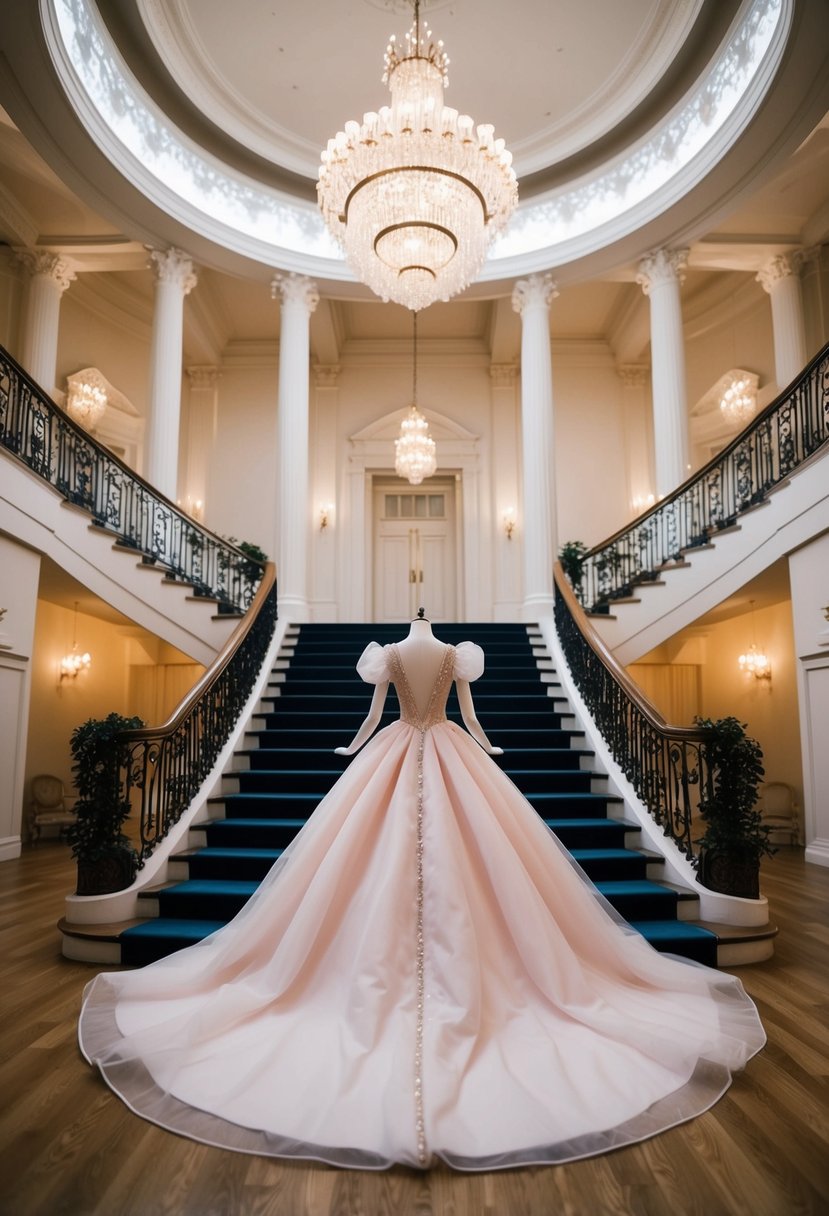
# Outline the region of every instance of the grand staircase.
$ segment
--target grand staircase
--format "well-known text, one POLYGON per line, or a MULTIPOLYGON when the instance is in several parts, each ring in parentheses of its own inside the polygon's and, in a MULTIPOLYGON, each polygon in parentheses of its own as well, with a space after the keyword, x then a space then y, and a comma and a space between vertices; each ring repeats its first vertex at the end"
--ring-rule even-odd
MULTIPOLYGON (((142 920, 120 933, 121 962, 140 966, 204 938, 236 915, 350 760, 332 750, 350 741, 368 710, 371 690, 356 676, 355 663, 368 641, 391 642, 401 637, 399 625, 302 625, 288 636, 245 747, 236 754, 234 771, 225 778, 227 790, 211 802, 211 819, 190 831, 189 847, 170 862, 172 880, 140 897, 142 920)), ((657 948, 716 966, 717 935, 691 921, 699 913, 695 894, 660 881, 661 858, 639 847, 639 828, 624 818, 622 800, 607 792, 607 776, 592 769, 593 753, 585 749, 538 633, 530 626, 503 624, 438 626, 438 637, 453 644, 470 638, 486 650, 486 672, 473 688, 477 714, 490 739, 506 752, 497 760, 615 908, 657 948)), ((395 696, 388 697, 383 726, 399 716, 395 696)), ((454 690, 447 709, 450 719, 461 721, 454 690)))

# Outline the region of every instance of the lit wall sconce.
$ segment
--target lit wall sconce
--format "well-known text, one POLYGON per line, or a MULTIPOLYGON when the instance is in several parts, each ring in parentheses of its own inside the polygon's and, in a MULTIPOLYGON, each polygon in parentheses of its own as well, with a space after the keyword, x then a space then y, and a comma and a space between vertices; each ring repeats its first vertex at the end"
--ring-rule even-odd
POLYGON ((72 650, 61 658, 59 669, 59 683, 66 679, 75 679, 80 672, 88 670, 91 664, 91 655, 87 652, 80 652, 77 645, 76 636, 77 613, 78 601, 75 601, 73 623, 73 637, 72 650))
POLYGON ((514 507, 510 507, 504 512, 503 519, 503 526, 507 539, 511 541, 516 525, 516 512, 514 507))
POLYGON ((767 656, 752 643, 747 652, 739 656, 740 671, 759 680, 771 680, 770 662, 767 656))
POLYGON ((655 505, 656 500, 654 494, 648 494, 634 497, 631 502, 631 506, 636 515, 641 514, 655 505))
MULTIPOLYGON (((758 649, 753 639, 747 651, 739 656, 738 662, 740 670, 743 674, 758 680, 771 680, 771 671, 770 662, 764 651, 758 649)), ((751 599, 752 625, 752 633, 754 636, 754 601, 751 599)))
POLYGON ((334 503, 326 503, 321 506, 319 512, 319 530, 324 531, 329 525, 333 525, 334 503))
POLYGON ((195 521, 201 523, 204 517, 204 500, 194 498, 188 494, 183 501, 177 498, 176 505, 180 508, 195 521))

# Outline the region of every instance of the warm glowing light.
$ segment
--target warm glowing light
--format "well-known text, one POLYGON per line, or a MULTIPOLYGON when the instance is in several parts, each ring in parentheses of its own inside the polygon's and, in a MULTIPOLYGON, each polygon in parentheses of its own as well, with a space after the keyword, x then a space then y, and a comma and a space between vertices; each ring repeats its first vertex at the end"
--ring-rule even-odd
POLYGON ((395 472, 406 479, 415 486, 435 473, 437 466, 435 441, 429 436, 428 422, 413 403, 406 418, 402 421, 400 437, 395 440, 395 472))
POLYGON ((742 426, 753 417, 756 410, 756 393, 750 381, 745 378, 735 378, 729 384, 724 391, 719 403, 720 409, 724 417, 731 425, 742 426))
POLYGON ((105 412, 107 404, 107 395, 105 389, 97 384, 86 382, 73 382, 69 385, 67 401, 67 412, 71 417, 88 431, 92 432, 105 412))
POLYGON ((508 540, 511 540, 516 526, 516 514, 515 507, 510 506, 505 510, 503 517, 503 522, 504 530, 508 540))
POLYGON ((414 22, 401 48, 393 35, 386 50, 383 82, 389 85, 392 105, 364 114, 362 122, 348 121, 323 152, 318 184, 318 197, 326 225, 343 247, 355 274, 385 301, 390 299, 416 311, 438 300, 447 300, 462 290, 478 275, 492 239, 503 230, 517 203, 517 180, 503 139, 495 139, 491 124, 476 125, 471 117, 443 104, 449 59, 442 46, 420 22, 419 0, 414 1, 414 22))

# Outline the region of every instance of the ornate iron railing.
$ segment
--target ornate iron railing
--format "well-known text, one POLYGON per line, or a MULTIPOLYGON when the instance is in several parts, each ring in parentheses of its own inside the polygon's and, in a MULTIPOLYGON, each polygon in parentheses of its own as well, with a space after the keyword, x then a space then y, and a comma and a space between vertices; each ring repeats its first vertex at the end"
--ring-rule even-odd
POLYGON ((772 489, 790 476, 801 464, 829 442, 829 345, 811 361, 802 374, 720 453, 670 495, 626 527, 585 554, 576 591, 580 602, 592 611, 605 612, 612 601, 630 595, 635 585, 656 580, 664 567, 681 560, 684 552, 707 544, 716 533, 735 524, 740 514, 763 501, 772 489))
POLYGON ((269 562, 248 613, 238 626, 222 652, 165 725, 124 732, 117 737, 113 760, 119 764, 122 787, 139 816, 139 868, 187 809, 225 746, 257 679, 272 639, 277 618, 277 595, 275 567, 269 562))
POLYGON ((207 530, 173 504, 98 442, 61 410, 2 347, 0 347, 0 443, 31 471, 54 487, 66 500, 88 510, 94 523, 110 531, 123 544, 192 587, 197 595, 217 599, 221 611, 247 611, 262 576, 262 566, 237 547, 207 530))
POLYGON ((681 728, 669 725, 612 656, 588 620, 571 587, 560 563, 555 564, 555 622, 560 643, 578 691, 615 759, 656 822, 690 860, 695 861, 693 817, 702 796, 709 797, 713 787, 714 770, 710 755, 711 733, 699 728, 681 728))

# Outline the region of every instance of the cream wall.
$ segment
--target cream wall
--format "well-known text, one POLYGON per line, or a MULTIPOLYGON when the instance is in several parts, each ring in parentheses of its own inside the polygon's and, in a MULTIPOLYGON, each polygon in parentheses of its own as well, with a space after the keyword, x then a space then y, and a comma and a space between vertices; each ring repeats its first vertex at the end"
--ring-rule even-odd
POLYGON ((22 305, 22 284, 19 266, 10 250, 0 250, 0 343, 16 357, 19 353, 19 328, 22 305))
POLYGON ((150 327, 142 317, 134 316, 96 292, 100 275, 80 275, 62 295, 57 359, 56 386, 63 390, 67 376, 85 367, 96 366, 115 388, 124 394, 142 415, 146 413, 149 384, 150 354, 150 327))
POLYGON ((90 668, 73 679, 59 680, 60 657, 72 650, 74 611, 39 598, 37 602, 31 669, 32 673, 27 752, 25 764, 25 799, 28 803, 31 777, 40 773, 51 773, 63 779, 68 794, 72 794, 72 763, 69 742, 73 729, 90 718, 102 718, 113 712, 142 718, 149 726, 162 723, 204 671, 177 650, 129 623, 114 624, 78 611, 76 631, 78 650, 92 655, 90 668))
POLYGON ((27 740, 26 735, 32 680, 35 608, 41 560, 38 554, 4 536, 0 536, 0 689, 0 861, 20 855, 21 815, 23 799, 27 740))
POLYGON ((785 783, 793 787, 802 818, 803 786, 796 664, 791 603, 787 601, 756 610, 753 621, 750 611, 717 623, 696 625, 681 631, 628 669, 635 680, 641 675, 643 688, 665 717, 679 725, 690 725, 689 720, 677 721, 678 705, 693 703, 692 680, 687 669, 689 664, 698 667, 698 715, 715 719, 733 716, 746 723, 747 733, 758 741, 764 753, 765 780, 785 783), (739 656, 750 646, 754 634, 758 648, 769 656, 772 674, 771 682, 741 674, 738 665, 739 656), (678 667, 677 679, 672 679, 671 668, 678 667))

